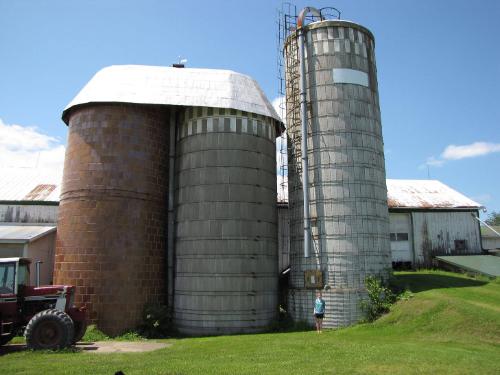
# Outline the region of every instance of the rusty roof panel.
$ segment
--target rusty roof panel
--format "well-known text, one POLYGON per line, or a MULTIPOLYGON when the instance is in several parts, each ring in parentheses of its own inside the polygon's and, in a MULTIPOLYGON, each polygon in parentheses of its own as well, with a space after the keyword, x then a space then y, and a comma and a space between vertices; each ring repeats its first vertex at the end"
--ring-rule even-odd
POLYGON ((54 173, 51 171, 46 171, 33 168, 18 168, 2 167, 0 170, 1 179, 0 180, 0 201, 43 201, 58 202, 60 193, 61 177, 60 173, 54 173))
POLYGON ((56 185, 50 184, 42 184, 38 185, 27 194, 23 199, 24 200, 34 200, 38 201, 43 200, 49 196, 56 188, 56 185))
POLYGON ((388 201, 389 208, 450 209, 467 208, 480 209, 482 205, 468 198, 462 194, 442 183, 436 180, 411 180, 387 179, 388 201))

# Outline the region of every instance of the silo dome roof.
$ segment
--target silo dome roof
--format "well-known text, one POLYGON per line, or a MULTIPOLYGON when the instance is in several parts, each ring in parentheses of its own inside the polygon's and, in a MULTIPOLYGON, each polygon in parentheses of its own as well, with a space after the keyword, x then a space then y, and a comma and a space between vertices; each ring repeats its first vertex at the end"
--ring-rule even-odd
POLYGON ((69 111, 76 106, 92 103, 123 103, 190 106, 198 106, 234 109, 258 114, 273 118, 281 123, 281 119, 255 80, 245 75, 228 70, 182 68, 136 65, 115 65, 100 69, 63 111, 63 119, 67 124, 69 111))

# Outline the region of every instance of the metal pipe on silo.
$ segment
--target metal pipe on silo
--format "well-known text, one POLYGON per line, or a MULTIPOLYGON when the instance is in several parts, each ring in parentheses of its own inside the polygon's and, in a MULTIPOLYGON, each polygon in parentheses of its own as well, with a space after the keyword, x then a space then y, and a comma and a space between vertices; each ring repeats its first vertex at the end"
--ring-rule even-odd
POLYGON ((310 257, 310 248, 311 234, 310 221, 309 198, 308 158, 307 137, 307 94, 305 60, 305 31, 302 26, 306 15, 312 13, 321 19, 321 14, 316 8, 310 7, 306 7, 300 12, 298 19, 298 39, 299 49, 300 79, 299 83, 300 93, 301 130, 302 134, 301 144, 302 150, 302 174, 303 196, 304 224, 304 257, 306 258, 310 257))

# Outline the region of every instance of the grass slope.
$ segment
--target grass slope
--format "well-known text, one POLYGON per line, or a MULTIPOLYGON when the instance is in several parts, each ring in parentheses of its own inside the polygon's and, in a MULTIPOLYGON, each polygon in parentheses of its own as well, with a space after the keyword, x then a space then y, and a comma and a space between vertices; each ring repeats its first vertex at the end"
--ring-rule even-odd
POLYGON ((74 352, 53 353, 17 352, 0 356, 0 372, 7 374, 111 374, 121 369, 126 375, 135 374, 322 374, 328 373, 343 374, 420 374, 424 373, 445 374, 500 374, 500 280, 479 280, 456 274, 443 272, 422 271, 418 272, 401 272, 396 274, 396 283, 416 293, 414 297, 406 301, 401 301, 394 305, 391 312, 372 324, 364 324, 340 330, 327 330, 321 336, 313 332, 299 332, 167 340, 173 343, 172 347, 153 352, 136 354, 97 354, 74 352))

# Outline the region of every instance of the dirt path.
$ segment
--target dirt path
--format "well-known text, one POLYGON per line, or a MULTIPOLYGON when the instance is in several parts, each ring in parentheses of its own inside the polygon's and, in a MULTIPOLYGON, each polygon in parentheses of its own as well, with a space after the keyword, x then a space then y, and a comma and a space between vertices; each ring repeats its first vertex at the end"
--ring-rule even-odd
MULTIPOLYGON (((77 351, 93 353, 122 353, 145 352, 152 351, 168 347, 169 347, 173 344, 148 341, 100 341, 96 342, 80 342, 73 347, 77 351)), ((0 356, 11 353, 26 350, 26 344, 8 344, 0 348, 0 356)))
POLYGON ((131 342, 115 341, 98 341, 100 342, 84 343, 78 343, 75 348, 86 351, 94 353, 114 353, 145 352, 152 351, 168 347, 173 344, 155 342, 145 341, 135 341, 131 342))

